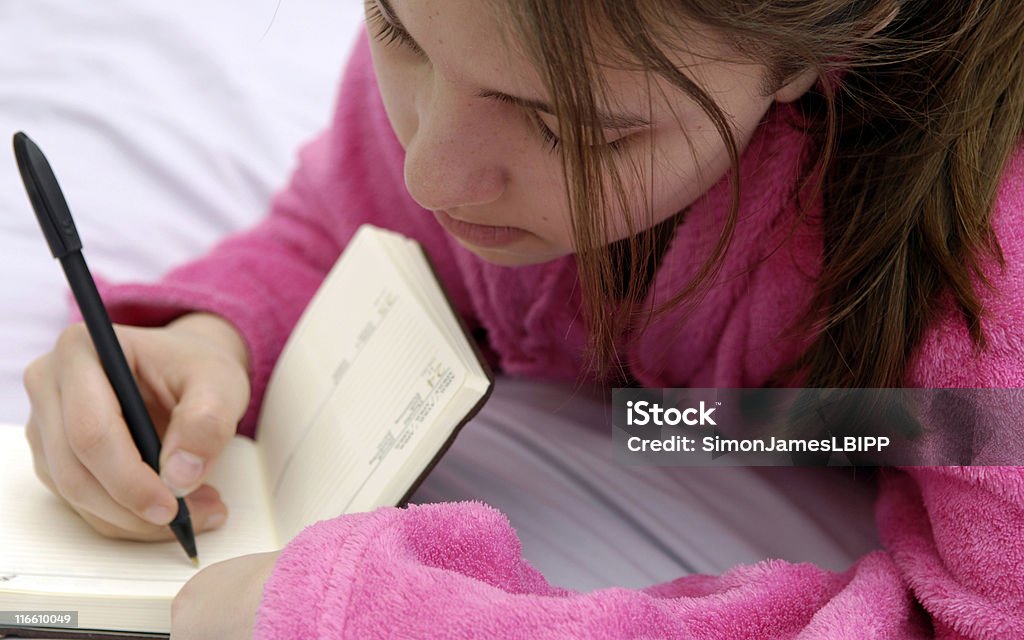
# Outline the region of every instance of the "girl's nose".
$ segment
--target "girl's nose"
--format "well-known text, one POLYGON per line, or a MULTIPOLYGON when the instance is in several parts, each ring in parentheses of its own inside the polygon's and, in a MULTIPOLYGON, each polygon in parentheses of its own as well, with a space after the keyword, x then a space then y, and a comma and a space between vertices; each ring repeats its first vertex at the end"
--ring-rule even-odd
POLYGON ((489 107, 478 99, 468 98, 443 89, 437 89, 417 104, 418 128, 406 147, 405 178, 407 188, 412 197, 424 208, 432 210, 445 210, 491 203, 499 199, 504 191, 506 179, 501 154, 500 132, 489 107))

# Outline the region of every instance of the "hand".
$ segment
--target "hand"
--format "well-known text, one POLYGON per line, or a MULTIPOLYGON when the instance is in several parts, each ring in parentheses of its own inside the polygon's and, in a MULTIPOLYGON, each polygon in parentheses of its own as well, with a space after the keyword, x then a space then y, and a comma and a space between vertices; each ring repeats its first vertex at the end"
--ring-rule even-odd
POLYGON ((141 459, 84 325, 72 326, 61 334, 54 351, 33 362, 25 371, 25 384, 32 407, 26 430, 37 475, 52 492, 63 499, 100 533, 110 537, 144 540, 173 540, 168 524, 177 512, 176 496, 185 496, 196 531, 220 527, 228 513, 216 490, 202 482, 233 435, 249 400, 246 348, 240 336, 226 321, 208 314, 192 314, 162 328, 116 327, 117 335, 162 442, 159 476, 141 459))
POLYGON ((280 551, 242 556, 212 565, 200 571, 182 587, 172 603, 172 621, 171 640, 201 640, 205 639, 226 640, 247 640, 252 637, 256 615, 262 598, 264 585, 271 574, 280 551))

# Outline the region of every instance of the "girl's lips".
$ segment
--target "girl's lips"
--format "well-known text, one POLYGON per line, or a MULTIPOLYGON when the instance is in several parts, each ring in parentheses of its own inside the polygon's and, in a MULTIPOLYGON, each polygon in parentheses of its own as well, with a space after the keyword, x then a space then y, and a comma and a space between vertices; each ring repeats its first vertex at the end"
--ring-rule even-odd
POLYGON ((499 247, 511 244, 527 236, 528 232, 523 229, 512 227, 474 224, 453 218, 444 211, 433 211, 435 217, 445 230, 458 238, 478 247, 491 248, 499 247))

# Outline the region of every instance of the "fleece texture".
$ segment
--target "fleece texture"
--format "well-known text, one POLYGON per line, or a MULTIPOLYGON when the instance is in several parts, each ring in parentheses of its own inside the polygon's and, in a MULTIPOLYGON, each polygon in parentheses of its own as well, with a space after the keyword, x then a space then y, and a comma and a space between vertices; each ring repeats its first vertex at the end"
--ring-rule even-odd
MULTIPOLYGON (((613 588, 583 594, 552 586, 521 557, 519 541, 503 515, 480 503, 440 504, 343 516, 310 526, 287 546, 267 584, 256 624, 256 638, 593 638, 798 639, 1024 638, 1024 472, 1012 467, 923 467, 882 470, 876 514, 883 549, 864 556, 844 573, 773 560, 738 567, 720 576, 694 575, 641 590, 613 588)), ((208 310, 229 318, 244 335, 251 353, 253 400, 239 430, 251 435, 267 379, 289 332, 320 282, 361 222, 396 229, 422 242, 455 306, 489 352, 494 366, 511 375, 574 381, 586 367, 575 265, 571 256, 536 266, 506 268, 484 262, 444 233, 429 212, 416 205, 403 186, 403 151, 386 120, 364 35, 352 54, 330 128, 303 148, 291 184, 275 197, 270 215, 256 228, 225 241, 203 259, 173 271, 155 285, 121 285, 105 291, 112 315, 118 321, 157 326, 191 310, 208 310)), ((779 109, 770 112, 741 158, 741 220, 724 268, 700 306, 687 319, 656 320, 629 349, 627 363, 635 380, 652 387, 757 387, 804 345, 787 330, 807 300, 820 265, 821 237, 812 209, 794 232, 797 177, 807 160, 806 141, 779 109)), ((974 349, 963 319, 951 308, 929 331, 911 365, 907 387, 1024 387, 1024 148, 1013 156, 998 194, 993 220, 1008 266, 988 270, 995 287, 983 291, 989 349, 974 349)), ((668 251, 650 294, 657 301, 668 299, 691 275, 713 245, 730 201, 727 177, 691 207, 668 251)), ((1022 446, 1020 404, 999 416, 1003 446, 1022 446)))

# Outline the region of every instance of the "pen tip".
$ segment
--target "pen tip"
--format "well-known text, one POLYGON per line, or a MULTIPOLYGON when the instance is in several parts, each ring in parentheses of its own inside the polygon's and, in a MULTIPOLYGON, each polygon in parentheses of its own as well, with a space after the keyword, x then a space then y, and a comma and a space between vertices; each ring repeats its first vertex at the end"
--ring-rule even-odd
POLYGON ((199 567, 199 561, 197 556, 193 556, 189 558, 191 562, 194 567, 197 568, 199 567))

